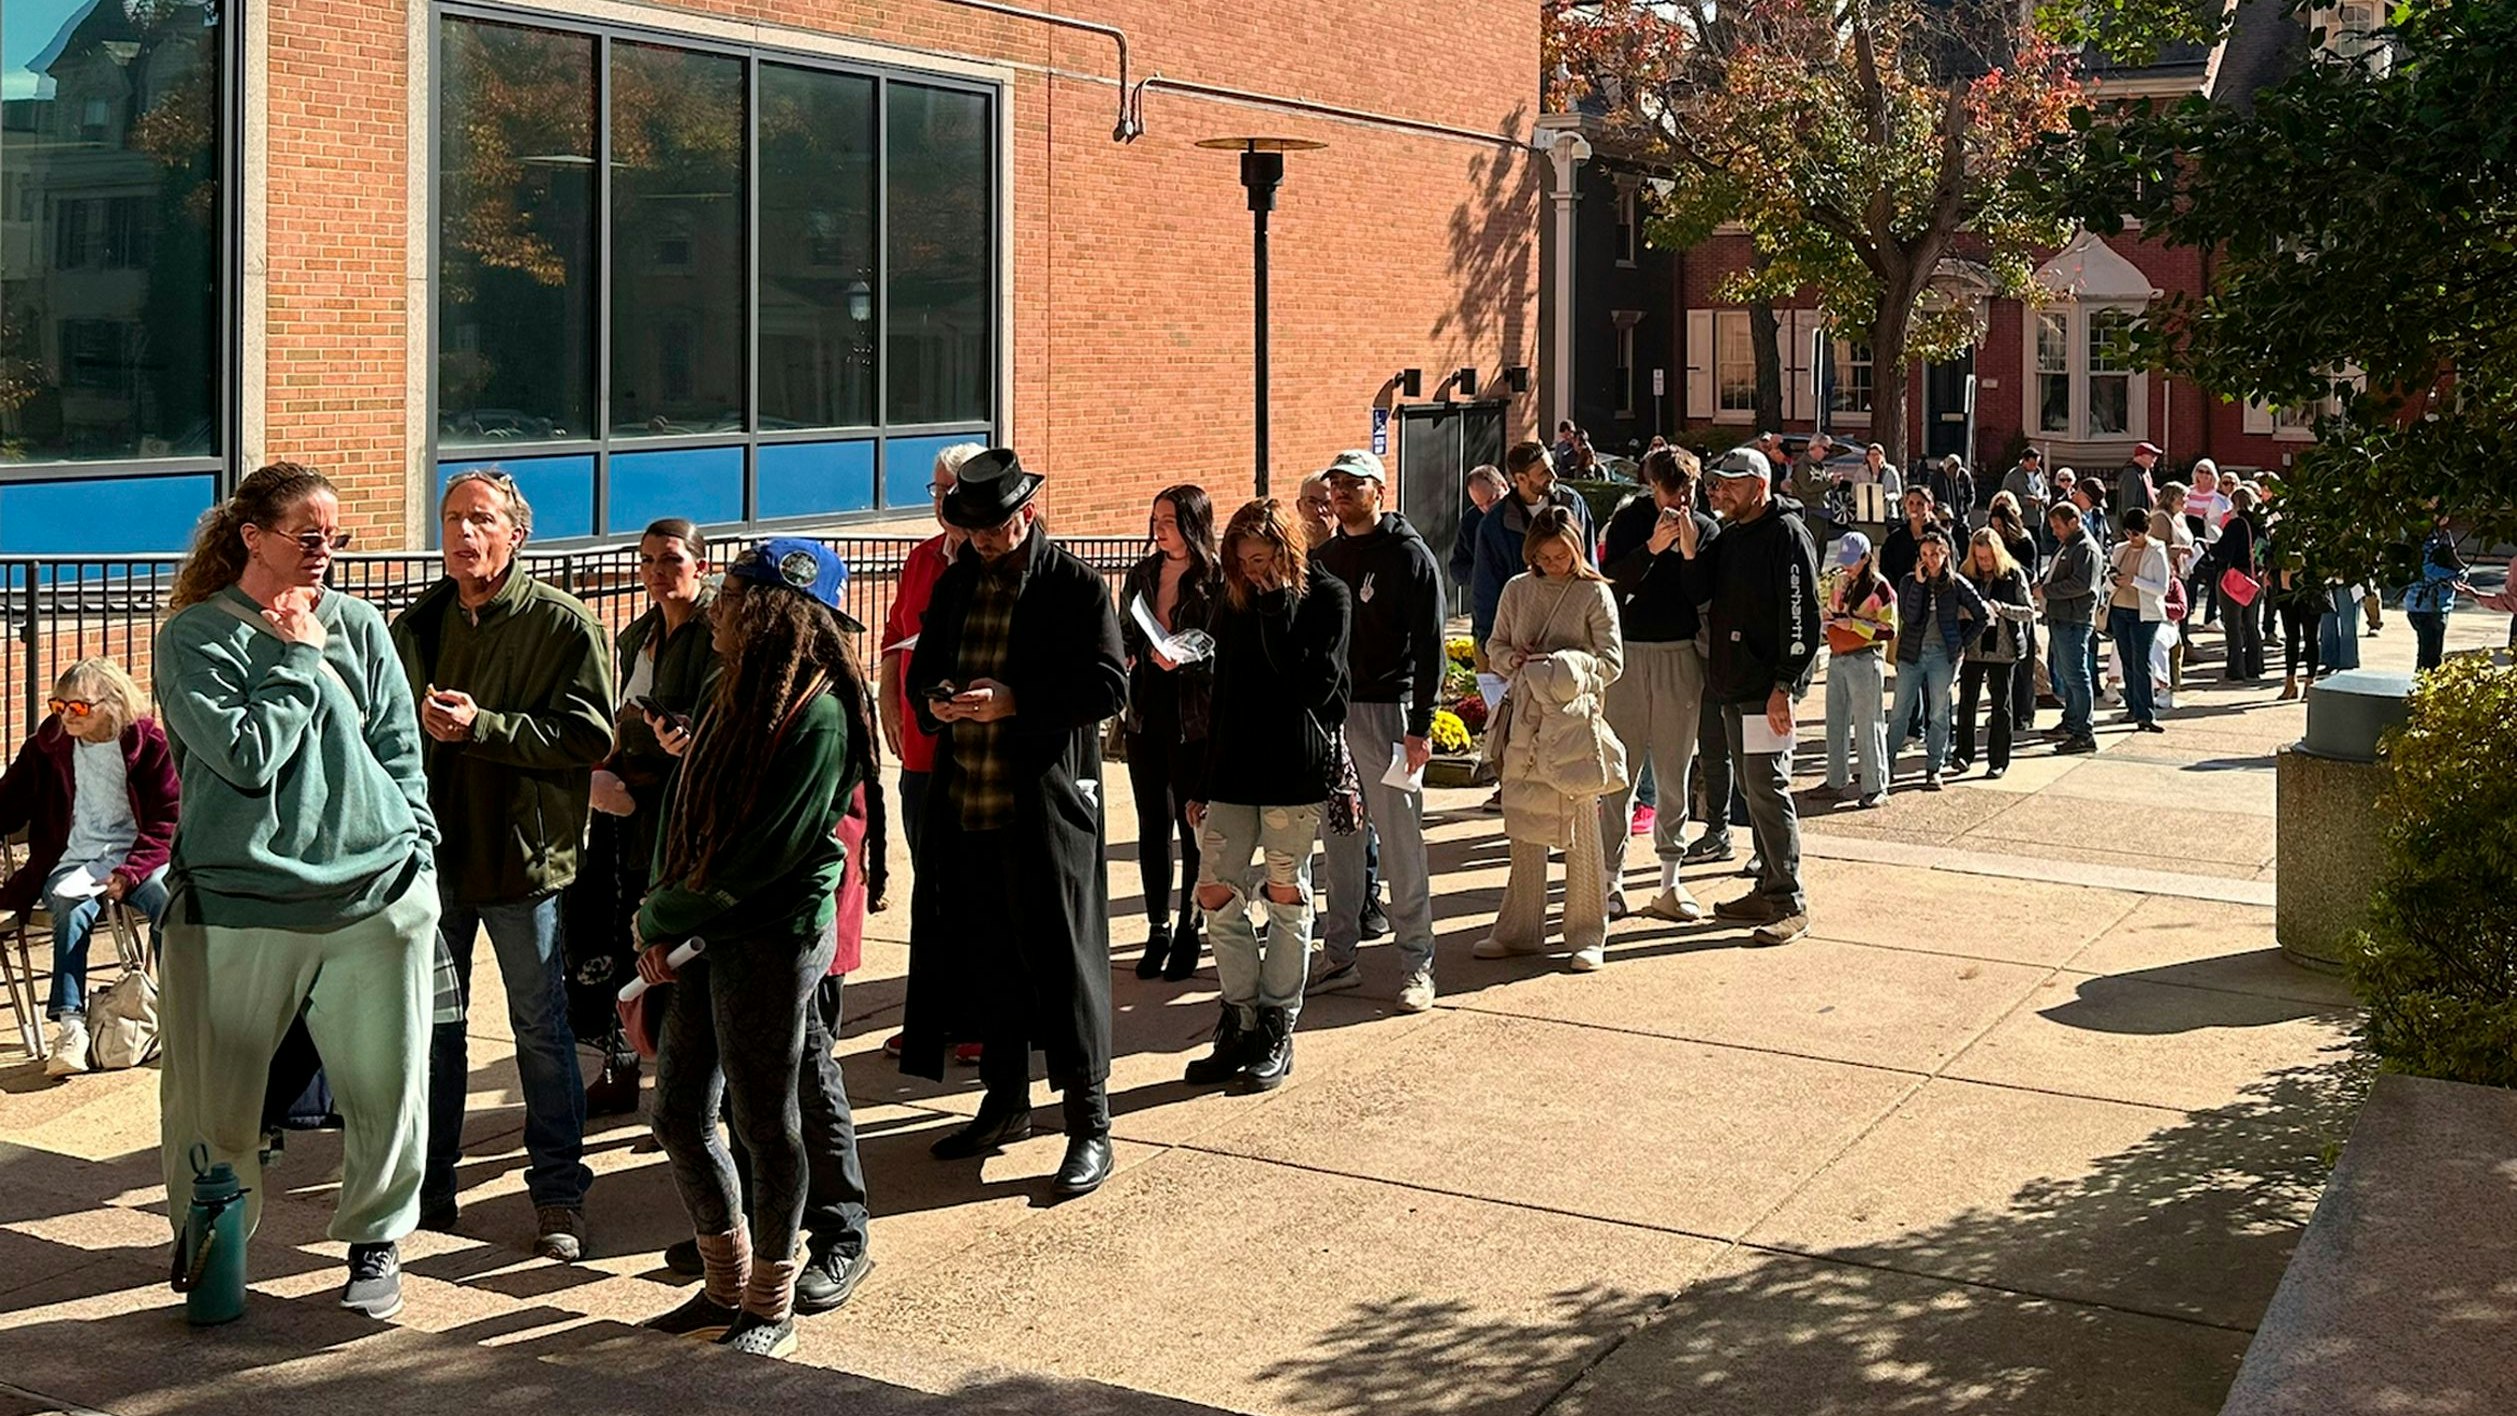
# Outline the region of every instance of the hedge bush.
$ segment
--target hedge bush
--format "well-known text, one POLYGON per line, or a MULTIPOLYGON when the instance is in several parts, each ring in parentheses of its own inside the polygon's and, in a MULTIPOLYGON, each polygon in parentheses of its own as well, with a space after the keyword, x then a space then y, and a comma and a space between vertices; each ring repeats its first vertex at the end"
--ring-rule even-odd
POLYGON ((2351 979, 2368 1012, 2361 1039, 2383 1070, 2502 1087, 2517 1086, 2517 668, 2497 667, 2481 657, 2461 656, 2420 677, 2411 699, 2409 721, 2384 742, 2393 778, 2379 799, 2384 866, 2370 930, 2354 939, 2348 962, 2351 979))

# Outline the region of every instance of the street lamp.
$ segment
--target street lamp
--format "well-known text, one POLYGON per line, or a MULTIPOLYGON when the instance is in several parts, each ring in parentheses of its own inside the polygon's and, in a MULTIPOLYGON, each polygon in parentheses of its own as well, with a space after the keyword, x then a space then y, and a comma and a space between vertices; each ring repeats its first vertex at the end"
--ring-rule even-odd
POLYGON ((1199 140, 1197 147, 1240 152, 1240 178, 1248 194, 1248 204, 1253 216, 1255 431, 1255 492, 1260 497, 1267 495, 1269 479, 1269 273, 1268 252, 1269 218, 1284 171, 1284 152, 1320 150, 1325 143, 1306 139, 1266 137, 1227 137, 1199 140))

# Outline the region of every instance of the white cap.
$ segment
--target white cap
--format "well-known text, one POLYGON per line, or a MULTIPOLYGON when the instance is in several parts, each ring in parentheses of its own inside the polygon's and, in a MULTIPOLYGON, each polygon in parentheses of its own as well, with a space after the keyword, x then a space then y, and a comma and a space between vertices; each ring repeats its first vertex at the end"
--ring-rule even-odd
POLYGON ((1753 447, 1738 447, 1723 455, 1711 469, 1716 476, 1731 478, 1754 478, 1763 483, 1771 483, 1771 463, 1765 454, 1753 447))
POLYGON ((1386 484, 1387 478, 1383 461, 1371 451, 1360 449, 1349 449, 1337 453, 1322 475, 1343 474, 1369 481, 1386 484))

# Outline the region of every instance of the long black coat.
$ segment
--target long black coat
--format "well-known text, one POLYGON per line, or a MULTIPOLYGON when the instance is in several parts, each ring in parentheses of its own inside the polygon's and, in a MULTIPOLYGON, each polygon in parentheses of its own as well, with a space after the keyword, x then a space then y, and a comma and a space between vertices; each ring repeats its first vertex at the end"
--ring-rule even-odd
MULTIPOLYGON (((1016 804, 1015 917, 1005 922, 1029 965, 1034 1044, 1046 1052, 1051 1076, 1093 1082, 1107 1078, 1110 1062, 1110 976, 1100 723, 1124 710, 1128 687, 1119 628, 1109 592, 1097 573, 1035 528, 1027 570, 1015 602, 1009 663, 1002 677, 1017 703, 1007 739, 1016 804)), ((928 728, 940 731, 931 803, 916 855, 911 920, 912 945, 901 1066, 908 1074, 941 1080, 950 1043, 977 1040, 995 979, 986 976, 948 905, 968 860, 956 811, 952 728, 929 717, 925 692, 958 674, 963 625, 982 563, 967 548, 937 583, 908 672, 906 690, 928 728)))

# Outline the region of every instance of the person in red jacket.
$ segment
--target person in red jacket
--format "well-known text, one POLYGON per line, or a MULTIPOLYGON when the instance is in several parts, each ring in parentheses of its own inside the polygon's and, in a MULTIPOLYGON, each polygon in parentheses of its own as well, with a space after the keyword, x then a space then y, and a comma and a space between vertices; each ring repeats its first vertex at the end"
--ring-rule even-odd
POLYGON ((140 712, 146 702, 127 672, 111 660, 92 657, 74 664, 57 682, 46 717, 0 781, 0 834, 28 831, 28 861, 0 887, 0 909, 24 914, 43 902, 53 924, 53 980, 48 1012, 57 1027, 45 1070, 54 1077, 84 1072, 90 1066, 84 990, 91 933, 109 903, 125 903, 157 924, 169 899, 164 882, 181 792, 164 729, 140 712))

